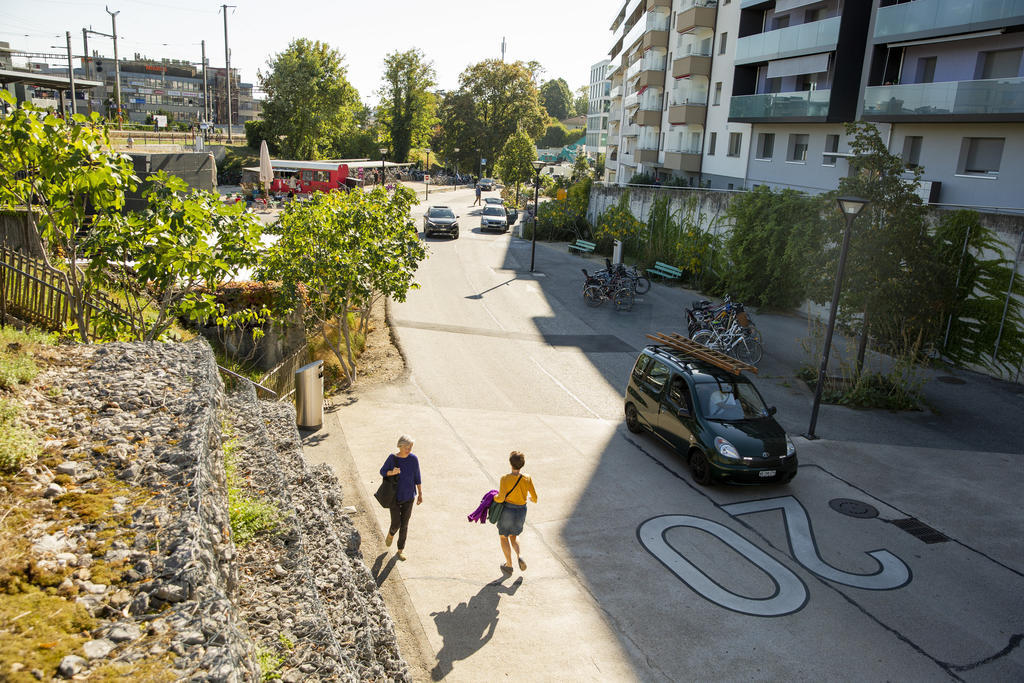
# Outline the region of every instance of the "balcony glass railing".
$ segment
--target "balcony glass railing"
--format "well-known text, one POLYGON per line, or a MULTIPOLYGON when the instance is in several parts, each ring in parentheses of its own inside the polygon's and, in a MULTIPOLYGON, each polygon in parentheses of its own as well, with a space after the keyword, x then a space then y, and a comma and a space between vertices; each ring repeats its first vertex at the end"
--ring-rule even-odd
POLYGON ((670 98, 670 106, 677 106, 690 105, 697 106, 707 106, 707 91, 697 92, 682 91, 680 92, 673 92, 670 98))
POLYGON ((623 99, 623 107, 626 108, 636 107, 639 102, 639 98, 636 92, 626 95, 623 99))
POLYGON ((954 115, 977 116, 1024 113, 1024 78, 1011 78, 883 86, 865 88, 864 115, 889 116, 954 115))
POLYGON ((637 60, 628 66, 626 72, 626 79, 628 80, 632 78, 641 71, 642 65, 643 60, 637 60))
POLYGON ((713 8, 718 6, 716 0, 684 0, 678 12, 683 12, 696 7, 713 8))
POLYGON ((654 57, 646 56, 640 61, 641 65, 641 71, 659 70, 663 71, 666 67, 667 61, 667 55, 663 54, 654 57))
POLYGON ((702 150, 699 148, 692 148, 675 147, 671 148, 666 148, 666 153, 670 153, 688 155, 698 155, 702 154, 702 150))
POLYGON ((688 40, 689 36, 679 36, 677 40, 676 49, 673 59, 677 59, 688 56, 703 56, 708 57, 712 56, 712 50, 710 44, 703 46, 699 44, 695 44, 692 40, 688 40))
POLYGON ((647 96, 651 90, 657 90, 652 88, 639 97, 638 100, 639 109, 650 111, 660 111, 663 105, 662 98, 660 91, 650 96, 647 96))
POLYGON ((622 42, 623 49, 629 48, 646 33, 652 31, 668 31, 670 22, 670 18, 669 14, 665 14, 649 12, 634 25, 626 34, 622 42))
POLYGON ((970 30, 971 26, 995 22, 1005 25, 1020 23, 1024 18, 1024 0, 917 0, 881 8, 877 12, 874 35, 876 39, 938 29, 970 30))
POLYGON ((611 89, 609 97, 613 99, 619 98, 622 96, 623 90, 622 86, 617 86, 611 89))
POLYGON ((737 41, 735 63, 740 64, 765 61, 803 54, 811 54, 835 50, 837 44, 841 17, 833 17, 828 19, 766 32, 742 38, 737 41))
POLYGON ((814 90, 812 91, 731 96, 729 118, 758 119, 766 119, 786 117, 825 117, 829 110, 830 90, 814 90))

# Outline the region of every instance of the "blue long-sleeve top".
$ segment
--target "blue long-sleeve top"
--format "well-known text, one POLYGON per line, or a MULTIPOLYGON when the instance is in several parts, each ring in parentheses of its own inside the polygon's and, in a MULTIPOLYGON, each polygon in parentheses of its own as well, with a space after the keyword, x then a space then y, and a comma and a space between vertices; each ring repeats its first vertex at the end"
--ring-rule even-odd
POLYGON ((416 498, 416 486, 421 484, 420 470, 417 457, 411 453, 403 459, 391 453, 380 470, 381 476, 386 476, 387 472, 396 467, 400 469, 396 494, 396 502, 405 502, 416 498))

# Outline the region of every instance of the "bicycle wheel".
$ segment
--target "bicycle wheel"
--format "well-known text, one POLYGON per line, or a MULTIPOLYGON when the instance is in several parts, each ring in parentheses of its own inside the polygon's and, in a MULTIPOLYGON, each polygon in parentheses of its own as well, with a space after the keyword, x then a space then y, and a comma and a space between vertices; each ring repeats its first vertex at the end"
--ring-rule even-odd
POLYGON ((628 311, 632 309, 634 299, 633 290, 629 287, 620 287, 614 294, 614 301, 616 310, 624 310, 628 311))
POLYGON ((605 298, 601 289, 601 288, 595 285, 589 285, 584 288, 583 296, 588 306, 593 307, 600 307, 605 298))
POLYGON ((650 288, 651 284, 649 278, 642 276, 633 279, 633 286, 636 294, 645 294, 650 288))
POLYGON ((715 336, 710 330, 702 329, 693 334, 691 338, 692 341, 712 349, 718 349, 717 343, 718 341, 716 334, 715 336))
POLYGON ((763 356, 763 346, 755 339, 747 337, 740 337, 730 350, 729 354, 740 361, 755 366, 759 363, 763 356))

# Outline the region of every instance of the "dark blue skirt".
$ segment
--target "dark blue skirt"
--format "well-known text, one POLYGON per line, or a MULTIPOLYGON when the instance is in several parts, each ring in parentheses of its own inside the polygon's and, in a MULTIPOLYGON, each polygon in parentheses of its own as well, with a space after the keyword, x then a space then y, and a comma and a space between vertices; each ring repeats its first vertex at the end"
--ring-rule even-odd
POLYGON ((520 535, 523 530, 525 522, 527 509, 525 505, 520 505, 512 504, 505 502, 501 516, 497 524, 499 535, 503 536, 520 535))

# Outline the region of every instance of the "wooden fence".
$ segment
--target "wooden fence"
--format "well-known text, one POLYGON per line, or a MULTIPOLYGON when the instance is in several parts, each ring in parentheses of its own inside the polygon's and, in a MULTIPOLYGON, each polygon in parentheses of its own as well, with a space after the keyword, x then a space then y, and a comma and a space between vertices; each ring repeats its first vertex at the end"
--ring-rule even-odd
POLYGON ((294 374, 297 369, 309 362, 309 353, 307 345, 303 345, 291 355, 285 359, 263 377, 258 384, 275 392, 278 400, 284 399, 294 391, 294 374))
MULTIPOLYGON (((66 274, 44 262, 0 245, 0 320, 5 320, 8 314, 48 330, 60 331, 75 323, 75 298, 69 287, 66 274)), ((91 340, 96 334, 98 321, 94 314, 101 310, 117 312, 118 307, 112 301, 104 300, 87 301, 85 313, 86 327, 91 340)), ((126 320, 127 316, 119 315, 126 320)))

